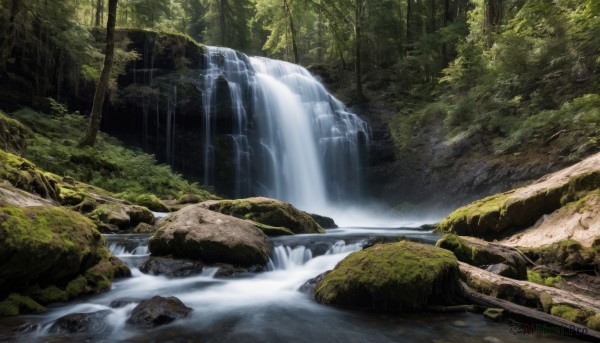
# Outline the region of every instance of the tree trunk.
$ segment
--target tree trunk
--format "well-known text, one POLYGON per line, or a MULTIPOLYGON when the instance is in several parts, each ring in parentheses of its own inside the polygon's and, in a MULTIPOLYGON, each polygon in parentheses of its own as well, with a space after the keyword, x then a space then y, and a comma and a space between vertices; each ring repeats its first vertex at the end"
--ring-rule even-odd
MULTIPOLYGON (((449 23, 450 19, 450 0, 444 0, 444 8, 443 23, 443 27, 447 27, 449 23)), ((449 63, 448 48, 448 42, 444 42, 442 45, 442 51, 443 63, 446 67, 449 63)))
POLYGON ((104 8, 104 0, 97 0, 96 5, 95 25, 96 27, 100 27, 102 24, 102 20, 104 8))
POLYGON ((412 6, 412 1, 414 0, 407 0, 406 24, 406 30, 407 52, 410 48, 412 31, 411 30, 411 26, 412 6))
POLYGON ((8 19, 8 24, 5 30, 2 45, 0 48, 0 73, 3 73, 6 69, 6 65, 7 61, 10 57, 12 55, 12 51, 16 42, 16 19, 19 14, 21 10, 20 1, 22 0, 8 0, 12 2, 10 2, 7 7, 10 8, 10 15, 8 19))
POLYGON ((501 0, 486 0, 485 11, 485 22, 486 28, 492 28, 500 24, 501 18, 501 0))
POLYGON ((115 44, 115 31, 117 6, 118 0, 109 0, 106 49, 105 55, 104 64, 94 96, 89 126, 85 136, 80 143, 80 146, 93 146, 95 143, 97 134, 99 130, 105 96, 108 89, 108 84, 113 63, 115 44))
POLYGON ((363 92, 361 72, 361 40, 362 4, 362 0, 355 0, 355 68, 356 90, 357 99, 360 103, 366 100, 366 98, 363 92))
POLYGON ((226 0, 219 0, 219 4, 220 8, 219 7, 220 25, 220 41, 221 46, 225 46, 226 23, 225 17, 225 13, 226 3, 225 5, 226 0))
POLYGON ((294 26, 292 15, 289 5, 288 0, 284 0, 284 4, 286 11, 290 24, 291 38, 294 57, 294 61, 297 65, 299 62, 299 58, 298 49, 296 41, 296 32, 294 26))

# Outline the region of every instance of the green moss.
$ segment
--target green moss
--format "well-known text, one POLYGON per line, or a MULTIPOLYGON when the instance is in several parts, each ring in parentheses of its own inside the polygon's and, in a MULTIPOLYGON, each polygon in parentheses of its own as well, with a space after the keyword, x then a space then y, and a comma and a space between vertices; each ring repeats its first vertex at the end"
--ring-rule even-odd
POLYGON ((8 180, 14 186, 29 192, 35 193, 45 198, 58 199, 60 190, 57 186, 55 181, 49 178, 33 164, 29 161, 25 159, 4 151, 0 150, 0 179, 8 180))
POLYGON ((588 318, 586 325, 589 328, 593 330, 600 331, 600 313, 598 313, 588 318))
POLYGON ((169 212, 169 210, 162 201, 152 194, 143 194, 138 196, 137 196, 133 202, 138 205, 146 207, 151 210, 157 212, 169 212))
POLYGON ((504 311, 503 309, 499 308, 487 308, 483 313, 484 317, 495 321, 499 320, 503 317, 504 311))
POLYGON ((87 281, 85 277, 83 276, 78 276, 78 277, 69 282, 66 287, 66 292, 69 299, 75 298, 76 297, 82 294, 86 294, 87 292, 87 281))
POLYGON ((294 233, 290 230, 284 227, 277 227, 264 224, 260 223, 250 220, 247 220, 250 222, 256 227, 260 229, 268 236, 275 236, 294 235, 294 233))
POLYGON ((547 285, 545 286, 555 287, 557 283, 563 282, 565 280, 560 276, 547 276, 545 277, 539 273, 538 272, 528 271, 527 274, 527 280, 541 285, 547 285))
POLYGON ((595 315, 594 311, 590 309, 577 309, 567 305, 556 305, 552 307, 550 314, 560 317, 579 324, 586 325, 589 318, 595 315))
POLYGON ((26 139, 32 137, 32 132, 18 121, 8 117, 4 112, 0 111, 0 149, 17 154, 22 154, 26 149, 26 139))
POLYGON ((547 313, 550 313, 553 306, 553 300, 551 296, 549 294, 545 293, 541 293, 540 298, 540 299, 542 306, 543 311, 547 313))
POLYGON ((67 292, 61 289, 54 285, 41 289, 37 286, 27 291, 27 294, 32 298, 42 304, 47 304, 55 302, 63 302, 68 300, 67 292))
POLYGON ((13 316, 21 314, 32 313, 41 313, 47 311, 44 307, 30 298, 16 293, 11 293, 7 298, 0 302, 0 316, 13 316))
MULTIPOLYGON (((524 249, 524 252, 534 261, 538 264, 551 265, 559 266, 562 270, 586 270, 592 268, 600 262, 600 252, 596 249, 592 247, 583 247, 579 242, 572 240, 565 240, 541 247, 535 248, 524 249)), ((554 283, 563 281, 561 279, 555 278, 549 281, 554 283)), ((548 277, 542 277, 545 279, 548 277)))
POLYGON ((109 203, 100 205, 89 215, 91 219, 104 223, 112 224, 122 228, 129 226, 130 222, 130 218, 124 208, 122 204, 116 203, 109 203))
POLYGON ((294 233, 325 233, 325 230, 308 214, 297 209, 288 203, 273 199, 265 198, 247 198, 249 199, 229 200, 223 200, 213 204, 209 205, 209 209, 214 211, 274 227, 283 227, 288 229, 294 233))
POLYGON ((353 253, 339 263, 334 270, 327 274, 317 286, 315 292, 315 298, 322 303, 343 306, 401 312, 421 310, 427 305, 440 304, 447 304, 453 298, 458 279, 458 264, 455 256, 449 251, 422 244, 404 241, 398 243, 378 244, 364 250, 353 253))

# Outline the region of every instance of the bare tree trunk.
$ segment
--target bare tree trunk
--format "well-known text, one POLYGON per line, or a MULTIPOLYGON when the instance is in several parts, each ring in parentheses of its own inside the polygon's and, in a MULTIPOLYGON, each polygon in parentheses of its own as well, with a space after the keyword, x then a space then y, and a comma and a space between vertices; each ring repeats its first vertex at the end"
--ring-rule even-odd
POLYGON ((414 0, 407 0, 406 24, 406 46, 407 46, 406 50, 408 51, 410 48, 411 41, 412 35, 411 26, 412 6, 412 1, 414 0))
POLYGON ((226 3, 225 5, 226 0, 219 0, 220 10, 219 8, 220 24, 220 34, 221 46, 225 46, 226 22, 225 17, 226 7, 226 3))
POLYGON ((115 44, 115 36, 116 16, 118 0, 109 0, 108 11, 107 34, 106 48, 104 64, 94 96, 89 126, 85 136, 80 143, 80 146, 93 146, 96 141, 96 137, 99 130, 102 116, 102 111, 106 93, 108 89, 108 84, 113 63, 115 44))
POLYGON ((486 28, 494 27, 500 24, 501 18, 501 0, 486 0, 485 11, 485 22, 486 28))
MULTIPOLYGON (((444 0, 444 8, 443 23, 443 27, 447 27, 449 23, 450 19, 450 0, 444 0)), ((448 65, 449 61, 448 50, 448 43, 444 42, 442 46, 442 54, 444 66, 448 65)))
POLYGON ((16 19, 19 14, 21 10, 20 1, 22 0, 8 0, 11 1, 7 7, 10 8, 10 15, 8 19, 8 24, 5 30, 2 45, 0 48, 0 74, 6 70, 6 63, 12 54, 12 51, 16 42, 16 19))
POLYGON ((96 27, 100 27, 102 24, 102 20, 104 8, 104 0, 97 0, 96 5, 95 25, 96 27))
POLYGON ((367 100, 363 92, 362 82, 361 67, 361 39, 362 9, 362 0, 355 0, 355 68, 356 90, 357 100, 360 102, 367 100))
POLYGON ((299 58, 298 49, 296 41, 296 33, 291 12, 289 5, 288 0, 284 0, 284 4, 290 24, 291 38, 294 57, 294 61, 297 65, 299 62, 299 58))

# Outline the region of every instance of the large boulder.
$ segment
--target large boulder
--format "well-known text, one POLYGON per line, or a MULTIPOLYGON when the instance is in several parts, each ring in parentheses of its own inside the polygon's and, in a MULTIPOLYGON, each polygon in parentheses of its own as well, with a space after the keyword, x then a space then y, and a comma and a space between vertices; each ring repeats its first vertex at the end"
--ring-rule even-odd
POLYGON ((458 260, 487 270, 500 275, 516 279, 523 280, 527 280, 527 259, 521 252, 516 249, 498 244, 491 243, 472 237, 461 237, 451 234, 447 234, 437 241, 436 246, 452 251, 458 260))
POLYGON ((261 197, 255 197, 246 199, 214 201, 207 205, 210 210, 275 227, 281 227, 289 229, 292 233, 325 233, 324 229, 307 213, 299 210, 288 203, 273 199, 261 197))
POLYGON ((150 299, 140 302, 133 310, 130 317, 127 322, 130 324, 138 326, 153 327, 163 325, 188 316, 192 313, 192 309, 186 306, 176 297, 166 297, 156 296, 150 299))
POLYGON ((396 312, 410 312, 422 310, 429 305, 443 305, 452 303, 459 289, 459 278, 458 261, 450 251, 423 244, 403 241, 398 243, 378 244, 364 250, 350 254, 319 282, 315 290, 315 298, 320 303, 357 308, 396 312))
POLYGON ((120 229, 124 229, 136 227, 138 224, 143 223, 151 225, 155 223, 156 220, 153 214, 148 208, 134 205, 128 205, 117 202, 103 204, 98 206, 94 211, 89 214, 89 217, 100 223, 117 226, 120 229))
POLYGON ((0 211, 0 273, 0 301, 14 292, 23 294, 42 304, 70 299, 80 295, 90 294, 109 289, 113 278, 130 274, 129 269, 120 261, 110 255, 104 244, 104 239, 90 220, 78 213, 63 208, 48 206, 25 207, 1 206, 0 211))
POLYGON ((49 329, 49 333, 68 334, 88 332, 97 332, 102 331, 108 327, 105 318, 113 312, 110 310, 103 310, 91 313, 72 313, 61 317, 56 320, 49 329))
POLYGON ((187 258, 201 261, 208 264, 219 263, 228 263, 239 266, 248 266, 267 263, 270 251, 270 245, 266 235, 251 223, 240 219, 205 209, 199 204, 188 206, 164 218, 157 224, 158 228, 149 243, 149 249, 153 256, 173 255, 178 258, 187 258))
POLYGON ((524 229, 534 224, 544 215, 552 212, 564 205, 579 200, 589 192, 600 188, 600 152, 570 167, 552 174, 547 175, 530 185, 482 199, 460 208, 453 212, 439 224, 439 230, 446 232, 451 232, 461 235, 468 235, 487 239, 502 238, 518 229, 524 229))
POLYGON ((140 271, 147 274, 157 275, 180 276, 187 276, 202 273, 204 265, 201 262, 182 259, 175 259, 167 257, 152 256, 139 267, 140 271))

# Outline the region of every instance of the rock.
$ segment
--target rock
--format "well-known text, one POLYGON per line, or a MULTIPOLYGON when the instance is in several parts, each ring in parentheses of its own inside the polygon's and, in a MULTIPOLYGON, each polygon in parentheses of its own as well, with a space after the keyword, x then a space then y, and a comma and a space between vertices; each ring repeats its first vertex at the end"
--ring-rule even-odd
POLYGON ((312 217, 315 221, 318 224, 323 228, 327 229, 338 228, 338 226, 332 218, 318 214, 308 213, 308 215, 312 217))
POLYGON ((231 278, 242 277, 247 276, 251 274, 265 271, 265 268, 261 265, 255 265, 248 267, 238 267, 228 264, 224 264, 220 263, 215 265, 218 269, 214 275, 215 278, 231 278))
POLYGON ((203 264, 197 261, 193 261, 163 257, 156 257, 152 256, 139 267, 140 271, 147 274, 157 275, 178 276, 187 276, 201 273, 203 269, 203 264))
POLYGON ((75 181, 74 178, 68 176, 64 176, 62 180, 63 182, 71 185, 75 185, 75 181))
MULTIPOLYGON (((154 224, 156 220, 151 211, 144 207, 133 205, 126 205, 121 203, 113 202, 111 203, 103 204, 97 207, 89 216, 92 219, 104 224, 117 226, 120 229, 126 229, 130 227, 134 227, 140 223, 154 224)), ((109 229, 112 227, 106 225, 104 228, 109 229)))
POLYGON ((112 302, 108 305, 112 308, 121 308, 134 303, 138 303, 142 301, 142 299, 128 298, 120 298, 122 299, 118 299, 111 301, 112 302))
POLYGON ((295 233, 325 233, 323 229, 311 216, 304 212, 297 209, 288 203, 273 199, 259 197, 236 200, 225 200, 219 201, 207 206, 210 210, 234 216, 243 219, 251 220, 260 223, 275 227, 283 227, 288 229, 295 233))
POLYGON ((47 199, 58 200, 60 193, 60 188, 57 184, 56 180, 48 177, 43 171, 38 169, 33 163, 25 159, 4 151, 0 149, 0 164, 3 168, 0 168, 0 179, 7 180, 15 187, 28 192, 36 194, 43 198, 47 199))
POLYGON ((256 222, 251 220, 246 220, 249 222, 259 229, 268 236, 272 236, 274 237, 279 236, 294 235, 294 233, 290 230, 284 227, 277 227, 264 224, 256 222))
POLYGON ((199 203, 203 201, 202 197, 201 197, 197 195, 189 194, 185 194, 179 198, 178 201, 179 204, 194 204, 199 203))
POLYGON ((44 307, 29 297, 25 296, 15 293, 11 293, 7 298, 0 302, 0 316, 12 316, 27 313, 42 313, 46 311, 44 307))
POLYGON ((156 296, 148 300, 144 300, 134 308, 127 323, 138 326, 153 327, 163 325, 188 316, 192 313, 192 309, 186 306, 176 297, 166 297, 156 296))
POLYGON ((14 331, 15 332, 19 334, 26 334, 31 333, 37 331, 42 327, 39 323, 27 322, 17 327, 14 331))
MULTIPOLYGON (((110 288, 112 279, 130 273, 126 265, 110 255, 104 244, 104 238, 89 219, 78 213, 64 208, 48 206, 19 208, 3 205, 0 209, 0 279, 0 300, 13 292, 21 293, 26 290, 40 286, 44 287, 54 285, 59 286, 61 291, 65 291, 68 299, 85 294, 93 294, 110 288)), ((33 293, 29 295, 36 301, 45 301, 47 293, 33 293)))
POLYGON ((600 152, 570 167, 545 176, 530 185, 482 199, 460 208, 453 212, 439 224, 439 230, 446 232, 452 232, 462 235, 469 235, 489 239, 506 237, 509 231, 526 228, 532 225, 545 214, 550 213, 560 208, 564 204, 578 200, 588 192, 593 191, 600 187, 600 152))
POLYGON ((347 307, 397 312, 412 312, 425 309, 429 305, 446 305, 452 303, 458 293, 458 262, 453 254, 446 250, 423 244, 404 241, 399 243, 381 244, 351 254, 343 260, 328 274, 318 284, 315 291, 315 299, 321 303, 347 307))
POLYGON ((202 261, 209 264, 218 263, 228 263, 238 266, 264 265, 268 260, 270 249, 269 241, 264 233, 249 222, 202 208, 201 204, 194 204, 186 207, 162 219, 158 224, 158 229, 149 242, 149 249, 153 255, 158 256, 172 255, 178 258, 186 258, 202 261))
POLYGON ((600 270, 600 249, 596 248, 584 248, 579 242, 572 240, 564 240, 566 241, 557 242, 553 244, 536 248, 527 248, 523 250, 528 257, 538 265, 544 265, 555 271, 561 272, 565 271, 570 272, 600 270))
POLYGON ((303 284, 299 289, 300 292, 307 294, 314 295, 314 291, 317 286, 324 278, 329 272, 330 271, 327 271, 315 277, 310 279, 303 284))
POLYGON ((451 234, 447 234, 437 241, 436 246, 452 251, 458 259, 460 261, 479 267, 483 268, 500 275, 521 280, 527 280, 527 261, 524 255, 519 251, 513 248, 493 243, 489 243, 482 240, 471 237, 461 237, 451 234))
POLYGON ((163 202, 154 195, 150 194, 142 194, 135 198, 135 204, 146 207, 152 211, 159 212, 169 212, 169 210, 163 202))
POLYGON ((156 227, 152 225, 145 223, 140 223, 134 228, 134 232, 137 233, 152 233, 156 231, 156 227))
POLYGON ((98 312, 88 313, 72 313, 59 318, 55 321, 49 329, 50 333, 64 334, 65 333, 69 334, 87 332, 97 332, 102 331, 108 327, 107 323, 105 321, 105 317, 113 312, 110 310, 103 310, 98 312))

